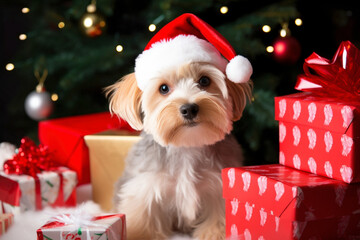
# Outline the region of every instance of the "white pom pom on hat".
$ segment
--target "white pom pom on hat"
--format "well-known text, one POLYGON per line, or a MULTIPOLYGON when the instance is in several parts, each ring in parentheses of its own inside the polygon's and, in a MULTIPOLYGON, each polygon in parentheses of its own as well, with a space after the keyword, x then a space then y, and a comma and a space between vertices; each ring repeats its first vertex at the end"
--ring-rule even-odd
POLYGON ((252 66, 248 59, 240 55, 236 55, 235 51, 227 40, 218 32, 208 24, 194 15, 186 13, 173 20, 162 28, 149 42, 142 53, 137 57, 135 65, 135 74, 138 86, 141 90, 145 89, 151 79, 157 77, 163 71, 169 68, 178 66, 181 64, 192 62, 206 62, 214 65, 224 72, 229 80, 238 83, 243 83, 248 82, 252 74, 252 66))
POLYGON ((238 55, 231 59, 230 62, 227 64, 226 69, 226 74, 229 79, 234 82, 238 83, 247 82, 252 74, 252 68, 251 64, 248 59, 242 56, 238 55))

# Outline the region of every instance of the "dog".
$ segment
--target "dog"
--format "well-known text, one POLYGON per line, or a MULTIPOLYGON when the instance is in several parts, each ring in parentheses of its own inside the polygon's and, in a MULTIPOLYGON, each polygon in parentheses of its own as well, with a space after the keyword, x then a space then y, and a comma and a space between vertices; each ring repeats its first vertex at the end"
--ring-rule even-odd
MULTIPOLYGON (((143 87, 137 78, 144 72, 136 73, 140 68, 135 67, 135 72, 127 75, 106 89, 110 104, 110 111, 126 121, 135 129, 142 130, 141 139, 130 151, 126 159, 126 166, 123 174, 116 184, 114 200, 115 210, 126 214, 128 239, 166 239, 175 232, 187 233, 200 240, 214 240, 225 239, 225 205, 222 196, 222 188, 221 169, 228 167, 242 166, 242 149, 232 134, 233 122, 241 118, 245 106, 251 97, 252 87, 251 80, 239 83, 230 81, 221 65, 209 61, 195 60, 191 56, 188 60, 168 66, 168 61, 164 60, 165 68, 158 62, 156 73, 143 87)), ((188 38, 188 36, 180 36, 176 38, 188 38)))

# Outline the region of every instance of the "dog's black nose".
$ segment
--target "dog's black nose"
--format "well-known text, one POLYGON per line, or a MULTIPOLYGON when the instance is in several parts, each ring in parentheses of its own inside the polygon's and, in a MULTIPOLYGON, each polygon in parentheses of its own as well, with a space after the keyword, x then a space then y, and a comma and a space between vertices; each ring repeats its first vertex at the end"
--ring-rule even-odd
POLYGON ((185 104, 180 107, 180 112, 185 119, 191 120, 196 117, 199 111, 199 107, 198 105, 193 103, 194 104, 185 104))

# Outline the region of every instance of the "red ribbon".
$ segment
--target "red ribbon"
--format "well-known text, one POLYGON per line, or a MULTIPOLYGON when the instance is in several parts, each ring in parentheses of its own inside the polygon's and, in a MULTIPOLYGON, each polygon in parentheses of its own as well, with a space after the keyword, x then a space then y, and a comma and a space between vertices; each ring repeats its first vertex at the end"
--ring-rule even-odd
POLYGON ((16 155, 14 155, 12 159, 5 161, 3 167, 5 174, 15 174, 19 175, 24 174, 29 175, 35 178, 37 177, 37 173, 41 173, 43 171, 47 171, 52 169, 56 167, 54 162, 50 161, 50 157, 48 147, 41 144, 38 147, 29 137, 25 137, 21 139, 21 144, 16 155))
POLYGON ((340 45, 337 51, 331 61, 322 57, 315 53, 311 54, 305 61, 303 66, 305 74, 298 76, 297 82, 295 88, 296 89, 301 91, 310 92, 323 96, 329 97, 342 98, 349 100, 360 101, 360 51, 349 41, 343 41, 340 45))

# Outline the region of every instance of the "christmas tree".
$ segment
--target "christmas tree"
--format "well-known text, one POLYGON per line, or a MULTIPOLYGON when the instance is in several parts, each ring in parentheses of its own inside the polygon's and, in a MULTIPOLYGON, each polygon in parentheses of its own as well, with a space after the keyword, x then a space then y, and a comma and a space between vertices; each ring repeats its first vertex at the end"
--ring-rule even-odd
POLYGON ((133 71, 135 59, 158 29, 179 15, 186 12, 194 13, 214 27, 228 40, 238 53, 247 57, 253 65, 254 71, 252 78, 254 85, 252 102, 246 108, 243 118, 234 124, 234 134, 242 145, 248 164, 259 164, 276 162, 278 155, 278 130, 274 115, 274 96, 292 93, 297 74, 302 73, 302 61, 314 51, 329 59, 342 40, 351 40, 356 46, 360 37, 357 30, 359 13, 352 1, 343 1, 335 3, 320 1, 315 4, 311 1, 286 1, 212 0, 208 1, 196 0, 165 0, 139 1, 94 0, 90 1, 78 0, 24 1, 0 2, 1 21, 0 30, 2 34, 1 43, 2 84, 0 98, 1 106, 0 141, 19 142, 20 138, 26 135, 37 140, 37 122, 31 114, 40 115, 23 104, 40 82, 51 98, 47 107, 53 112, 39 117, 54 118, 98 112, 107 111, 109 106, 102 89, 116 81, 122 76, 133 71))

